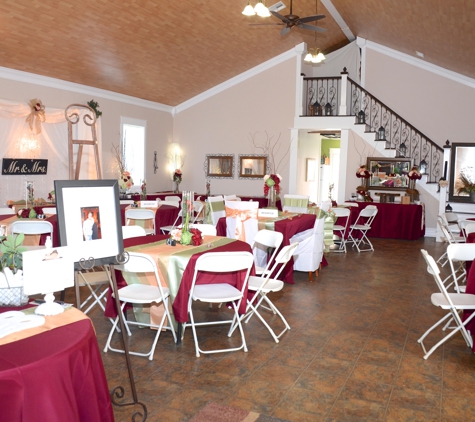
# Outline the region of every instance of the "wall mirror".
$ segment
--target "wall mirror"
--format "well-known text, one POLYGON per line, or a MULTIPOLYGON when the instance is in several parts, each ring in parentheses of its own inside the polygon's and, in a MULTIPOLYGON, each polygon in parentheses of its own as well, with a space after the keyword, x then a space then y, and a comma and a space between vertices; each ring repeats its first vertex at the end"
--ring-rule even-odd
POLYGON ((239 178, 246 179, 254 178, 255 179, 260 179, 264 177, 267 173, 267 169, 268 163, 267 155, 239 155, 239 178))
POLYGON ((206 154, 205 168, 206 176, 212 178, 234 178, 234 155, 224 154, 206 154))
MULTIPOLYGON (((449 201, 460 202, 473 202, 475 199, 470 193, 470 191, 475 192, 475 143, 453 143, 451 153, 450 173, 449 196, 449 201)), ((444 169, 444 177, 446 177, 445 171, 444 169)))
POLYGON ((408 187, 408 179, 407 175, 410 171, 412 166, 412 161, 410 158, 400 157, 395 158, 377 157, 368 157, 367 162, 367 169, 371 174, 368 188, 375 190, 406 190, 408 187))

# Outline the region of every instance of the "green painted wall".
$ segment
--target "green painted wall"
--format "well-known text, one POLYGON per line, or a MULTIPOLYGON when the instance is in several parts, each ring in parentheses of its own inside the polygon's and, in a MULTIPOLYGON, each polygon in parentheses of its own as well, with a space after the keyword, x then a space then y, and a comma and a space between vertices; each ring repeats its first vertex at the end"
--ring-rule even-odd
POLYGON ((322 139, 321 148, 321 156, 323 157, 324 153, 326 157, 329 157, 329 152, 330 148, 340 148, 340 139, 322 139))

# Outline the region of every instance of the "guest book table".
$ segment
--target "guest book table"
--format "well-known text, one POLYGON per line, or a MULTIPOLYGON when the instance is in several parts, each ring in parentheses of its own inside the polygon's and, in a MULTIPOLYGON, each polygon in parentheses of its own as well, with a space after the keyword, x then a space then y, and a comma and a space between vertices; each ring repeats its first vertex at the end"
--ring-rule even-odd
POLYGON ((91 422, 96 421, 109 422, 114 420, 113 412, 101 357, 92 323, 84 314, 76 309, 70 309, 59 315, 47 318, 46 323, 42 326, 21 331, 0 339, 0 421, 45 422, 91 422), (13 341, 3 344, 13 337, 13 341))
MULTIPOLYGON (((425 235, 425 218, 423 205, 390 203, 370 202, 357 202, 359 208, 358 212, 370 205, 375 205, 378 209, 378 213, 372 224, 371 230, 368 231, 368 237, 415 240, 425 235)), ((357 213, 352 213, 352 219, 357 217, 357 213)))

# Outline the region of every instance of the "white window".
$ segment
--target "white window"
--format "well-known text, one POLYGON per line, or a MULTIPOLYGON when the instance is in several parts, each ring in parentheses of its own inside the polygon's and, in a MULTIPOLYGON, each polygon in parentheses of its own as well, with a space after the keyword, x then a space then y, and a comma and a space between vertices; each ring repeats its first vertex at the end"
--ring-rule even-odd
POLYGON ((146 121, 121 117, 121 125, 122 141, 121 148, 124 168, 131 173, 131 176, 135 185, 140 185, 145 178, 145 150, 146 128, 146 121))

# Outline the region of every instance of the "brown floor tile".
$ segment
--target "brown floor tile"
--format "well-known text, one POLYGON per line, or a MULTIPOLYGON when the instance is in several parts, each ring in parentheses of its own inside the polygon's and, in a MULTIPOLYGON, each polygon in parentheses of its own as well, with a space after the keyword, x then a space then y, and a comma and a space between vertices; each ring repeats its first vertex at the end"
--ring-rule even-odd
MULTIPOLYGON (((386 416, 386 422, 436 422, 440 421, 440 411, 437 409, 430 409, 420 410, 408 408, 400 407, 395 407, 390 405, 387 411, 386 416)), ((458 419, 451 419, 452 421, 458 419)))
POLYGON ((348 399, 339 399, 335 404, 326 421, 382 421, 384 416, 385 407, 382 405, 371 401, 359 400, 354 398, 348 399))
POLYGON ((360 381, 364 381, 381 383, 390 385, 393 384, 397 375, 397 368, 370 364, 358 361, 350 378, 360 381))
POLYGON ((341 393, 339 400, 360 400, 377 403, 381 405, 386 405, 392 390, 392 386, 385 384, 374 382, 357 380, 353 378, 347 381, 341 393))

